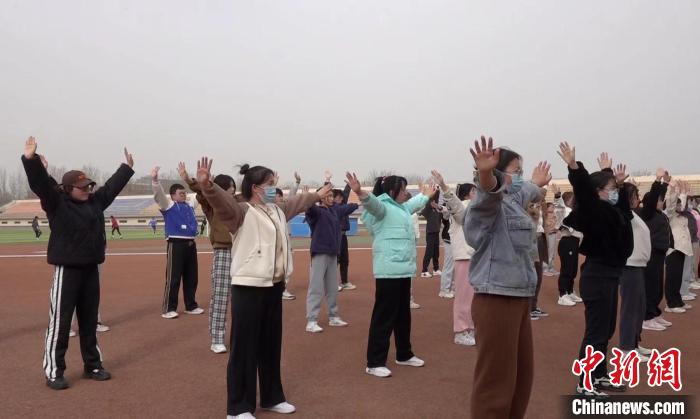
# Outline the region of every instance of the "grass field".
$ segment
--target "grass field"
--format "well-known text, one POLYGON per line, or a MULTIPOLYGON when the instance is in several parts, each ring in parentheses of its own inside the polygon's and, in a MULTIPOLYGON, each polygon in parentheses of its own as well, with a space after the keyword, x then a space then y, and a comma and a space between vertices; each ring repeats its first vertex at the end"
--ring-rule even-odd
MULTIPOLYGON (((43 233, 39 240, 36 239, 31 227, 6 227, 0 228, 0 244, 47 243, 50 235, 50 230, 44 226, 42 228, 43 233)), ((154 235, 150 229, 138 228, 127 228, 125 227, 121 229, 124 239, 133 240, 159 240, 164 240, 162 227, 160 227, 154 235)), ((361 233, 361 235, 349 237, 349 243, 351 247, 367 247, 371 246, 371 237, 361 233)), ((308 245, 310 238, 293 238, 292 243, 294 248, 299 248, 308 245)), ((110 235, 111 229, 105 231, 108 239, 113 240, 110 235)), ((115 234, 114 240, 119 240, 119 236, 115 234)))

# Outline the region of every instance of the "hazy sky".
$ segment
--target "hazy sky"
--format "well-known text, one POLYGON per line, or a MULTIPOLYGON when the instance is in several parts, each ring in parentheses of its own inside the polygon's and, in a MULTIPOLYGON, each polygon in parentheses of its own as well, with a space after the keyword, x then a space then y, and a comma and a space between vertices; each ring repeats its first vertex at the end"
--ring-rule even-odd
POLYGON ((192 166, 199 155, 213 155, 215 172, 231 172, 234 164, 251 161, 277 169, 285 182, 297 168, 305 178, 320 178, 327 167, 339 176, 346 168, 365 174, 372 169, 390 169, 400 173, 426 173, 436 167, 452 182, 471 178, 471 159, 466 148, 481 132, 494 136, 497 145, 507 145, 525 155, 527 169, 538 159, 553 160, 556 177, 566 173, 554 149, 562 137, 577 145, 580 159, 593 165, 595 153, 605 150, 634 169, 653 169, 662 164, 676 173, 697 173, 700 150, 700 2, 694 0, 536 1, 342 0, 216 1, 171 0, 155 1, 64 1, 0 0, 0 167, 15 170, 26 136, 36 135, 40 148, 55 165, 78 166, 89 162, 109 171, 117 167, 125 144, 134 153, 137 173, 145 174, 155 163, 169 170, 182 158, 192 166))

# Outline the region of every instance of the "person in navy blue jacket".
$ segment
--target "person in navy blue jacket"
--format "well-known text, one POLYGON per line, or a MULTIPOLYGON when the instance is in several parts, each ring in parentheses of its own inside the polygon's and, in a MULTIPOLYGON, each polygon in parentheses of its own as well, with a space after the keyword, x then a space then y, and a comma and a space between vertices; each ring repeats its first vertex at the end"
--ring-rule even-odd
POLYGON ((335 204, 333 195, 329 195, 318 204, 308 209, 305 215, 311 230, 311 266, 310 280, 307 297, 307 322, 306 331, 316 333, 324 330, 318 325, 317 318, 320 310, 321 300, 325 294, 329 311, 329 326, 348 326, 339 316, 336 300, 338 291, 337 287, 338 281, 337 274, 338 256, 341 250, 341 220, 358 209, 358 204, 335 204))
POLYGON ((196 199, 187 200, 187 194, 184 186, 176 183, 170 187, 170 201, 166 196, 158 177, 159 167, 155 167, 151 173, 154 198, 164 218, 167 249, 166 279, 161 316, 167 319, 173 319, 178 317, 177 309, 180 284, 181 278, 183 283, 183 293, 185 305, 185 313, 199 315, 205 311, 198 306, 195 298, 198 281, 198 273, 197 250, 195 241, 198 231, 198 224, 194 210, 197 205, 196 199))
MULTIPOLYGON (((338 260, 340 271, 341 284, 339 286, 339 291, 346 290, 355 290, 357 286, 350 282, 348 278, 349 256, 347 233, 350 229, 350 217, 351 213, 349 213, 340 218, 341 232, 341 237, 340 250, 338 260)), ((336 189, 333 190, 333 197, 335 205, 347 205, 351 189, 347 184, 344 190, 336 189)))

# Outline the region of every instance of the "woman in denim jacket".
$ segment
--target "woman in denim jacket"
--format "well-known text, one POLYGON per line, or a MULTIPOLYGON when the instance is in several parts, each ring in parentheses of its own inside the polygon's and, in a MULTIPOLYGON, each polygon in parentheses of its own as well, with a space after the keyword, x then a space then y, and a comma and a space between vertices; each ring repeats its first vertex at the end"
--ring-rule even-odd
POLYGON ((530 182, 524 181, 522 175, 522 158, 515 152, 505 149, 494 149, 492 140, 482 136, 471 151, 477 171, 476 180, 477 194, 469 207, 464 229, 468 244, 476 250, 471 260, 470 281, 475 291, 472 312, 477 332, 477 356, 471 400, 471 417, 480 419, 524 417, 529 400, 533 377, 533 349, 529 300, 535 293, 537 278, 530 255, 536 227, 526 210, 528 204, 541 199, 540 189, 551 180, 548 163, 542 162, 537 166, 530 182))

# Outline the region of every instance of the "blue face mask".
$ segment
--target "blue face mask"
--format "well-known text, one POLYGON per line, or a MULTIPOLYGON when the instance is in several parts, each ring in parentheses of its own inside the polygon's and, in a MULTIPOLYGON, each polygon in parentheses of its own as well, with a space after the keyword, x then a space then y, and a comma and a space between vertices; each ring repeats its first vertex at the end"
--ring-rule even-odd
POLYGON ((616 205, 618 201, 619 197, 619 195, 618 190, 608 191, 608 202, 612 204, 612 205, 616 205))
POLYGON ((522 187, 525 182, 523 176, 520 174, 512 174, 511 177, 511 184, 508 188, 508 192, 511 193, 515 193, 519 192, 522 188, 522 187))
POLYGON ((264 203, 268 204, 273 203, 275 202, 277 194, 276 193, 276 187, 272 186, 268 186, 264 188, 264 194, 262 198, 264 203))

